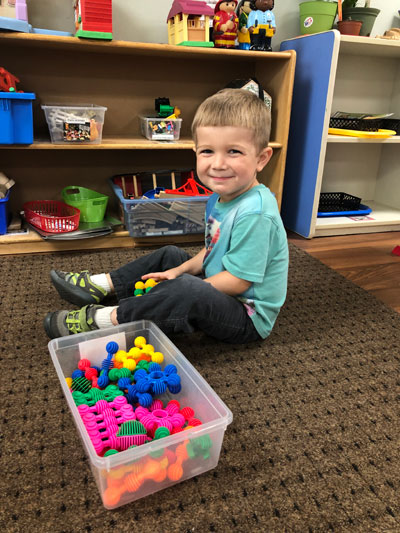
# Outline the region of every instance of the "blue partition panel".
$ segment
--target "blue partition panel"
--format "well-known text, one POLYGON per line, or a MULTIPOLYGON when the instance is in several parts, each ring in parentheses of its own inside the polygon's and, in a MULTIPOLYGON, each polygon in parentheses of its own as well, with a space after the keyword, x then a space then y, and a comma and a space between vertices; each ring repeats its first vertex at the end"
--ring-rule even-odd
POLYGON ((286 228, 306 237, 310 237, 310 230, 318 168, 320 159, 321 143, 334 44, 335 40, 335 31, 330 31, 285 41, 281 43, 280 51, 295 50, 297 55, 287 156, 281 214, 286 228))

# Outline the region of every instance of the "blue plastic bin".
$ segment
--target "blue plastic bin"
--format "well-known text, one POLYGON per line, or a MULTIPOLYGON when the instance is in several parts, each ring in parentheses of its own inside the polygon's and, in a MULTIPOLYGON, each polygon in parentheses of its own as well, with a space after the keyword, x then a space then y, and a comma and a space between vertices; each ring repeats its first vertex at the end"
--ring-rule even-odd
POLYGON ((8 219, 8 203, 10 192, 11 191, 8 191, 6 197, 0 199, 0 235, 3 235, 7 233, 8 219))
POLYGON ((33 144, 33 121, 32 102, 36 97, 34 93, 0 92, 0 144, 33 144))

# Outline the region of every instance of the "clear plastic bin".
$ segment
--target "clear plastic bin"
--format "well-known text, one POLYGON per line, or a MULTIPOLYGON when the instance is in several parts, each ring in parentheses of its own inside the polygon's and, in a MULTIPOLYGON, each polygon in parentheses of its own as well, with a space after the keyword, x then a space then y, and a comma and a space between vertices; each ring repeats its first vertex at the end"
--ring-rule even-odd
POLYGON ((165 141, 179 141, 182 119, 178 118, 172 119, 156 117, 149 117, 141 115, 139 117, 140 120, 141 134, 150 140, 165 141))
POLYGON ((174 198, 158 199, 137 199, 129 200, 124 198, 123 193, 120 187, 110 180, 110 184, 118 199, 123 210, 124 224, 131 237, 141 237, 190 234, 200 234, 204 233, 205 227, 205 210, 209 196, 182 196, 174 198))
POLYGON ((61 386, 86 452, 104 505, 108 509, 113 509, 166 488, 216 467, 218 463, 225 430, 232 420, 232 413, 192 365, 160 329, 151 321, 138 321, 105 329, 63 337, 50 341, 48 346, 61 386), (92 364, 100 365, 107 354, 105 348, 106 344, 111 341, 116 341, 121 349, 133 347, 136 336, 144 336, 149 344, 164 355, 163 368, 169 364, 174 364, 181 379, 182 389, 179 394, 164 393, 160 398, 164 401, 179 400, 181 407, 191 406, 202 424, 172 435, 105 457, 99 456, 96 452, 79 413, 65 379, 77 368, 79 360, 84 357, 88 358, 92 364), (181 455, 183 448, 190 449, 190 453, 181 455))
POLYGON ((63 105, 43 105, 41 106, 45 113, 52 143, 57 144, 71 143, 78 144, 100 144, 102 140, 102 133, 106 108, 92 104, 86 104, 84 105, 69 106, 63 105))

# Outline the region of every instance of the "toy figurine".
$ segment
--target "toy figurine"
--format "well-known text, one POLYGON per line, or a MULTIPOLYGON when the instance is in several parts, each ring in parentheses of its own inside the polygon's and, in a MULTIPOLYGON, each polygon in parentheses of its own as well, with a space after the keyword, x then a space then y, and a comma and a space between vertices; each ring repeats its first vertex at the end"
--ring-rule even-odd
POLYGON ((235 11, 237 4, 237 0, 219 0, 214 9, 215 14, 213 22, 213 30, 214 46, 220 48, 234 48, 237 35, 238 21, 235 11))
POLYGON ((25 0, 0 0, 0 29, 22 32, 30 32, 31 28, 28 22, 27 4, 25 0))
POLYGON ((239 18, 238 27, 238 37, 239 49, 246 50, 250 50, 250 34, 247 25, 248 16, 251 11, 252 0, 241 0, 238 6, 236 11, 239 18))
POLYGON ((276 31, 275 17, 271 10, 274 8, 274 0, 252 0, 252 10, 248 16, 247 27, 251 35, 251 43, 250 50, 267 51, 272 51, 271 44, 271 39, 276 31))
POLYGON ((0 91, 5 92, 24 92, 22 91, 17 91, 17 89, 16 84, 20 82, 20 80, 15 76, 2 67, 0 67, 0 91))

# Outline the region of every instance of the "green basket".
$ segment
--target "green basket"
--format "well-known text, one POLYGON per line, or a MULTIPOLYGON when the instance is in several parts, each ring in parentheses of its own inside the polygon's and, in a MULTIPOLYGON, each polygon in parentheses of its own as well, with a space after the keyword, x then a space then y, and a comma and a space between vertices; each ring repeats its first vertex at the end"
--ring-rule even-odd
POLYGON ((79 209, 81 214, 80 217, 80 221, 85 222, 98 222, 103 221, 109 197, 92 190, 78 186, 68 186, 62 190, 62 198, 65 203, 79 209))

